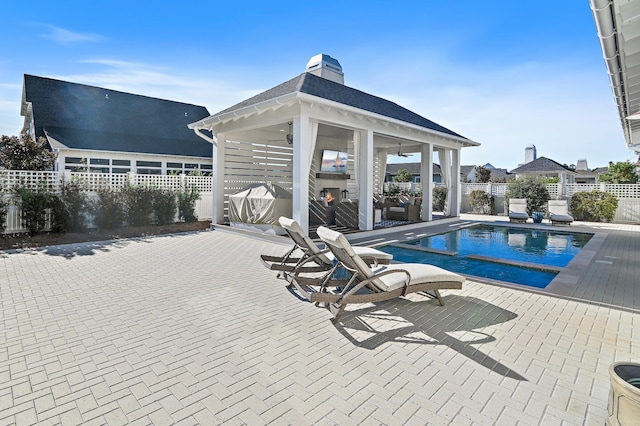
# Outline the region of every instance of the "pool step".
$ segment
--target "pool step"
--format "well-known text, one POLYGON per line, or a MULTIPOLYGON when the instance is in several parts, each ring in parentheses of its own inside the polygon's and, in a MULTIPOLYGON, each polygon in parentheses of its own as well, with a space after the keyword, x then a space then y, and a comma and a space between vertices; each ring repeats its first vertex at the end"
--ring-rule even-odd
POLYGON ((400 248, 413 250, 444 255, 451 256, 457 256, 459 252, 429 248, 411 244, 399 243, 394 243, 389 246, 400 248))
POLYGON ((497 258, 488 256, 478 255, 474 255, 472 254, 467 256, 468 259, 472 259, 484 261, 501 264, 504 264, 522 267, 539 270, 541 271, 558 273, 562 271, 564 268, 556 266, 539 264, 521 261, 497 258))

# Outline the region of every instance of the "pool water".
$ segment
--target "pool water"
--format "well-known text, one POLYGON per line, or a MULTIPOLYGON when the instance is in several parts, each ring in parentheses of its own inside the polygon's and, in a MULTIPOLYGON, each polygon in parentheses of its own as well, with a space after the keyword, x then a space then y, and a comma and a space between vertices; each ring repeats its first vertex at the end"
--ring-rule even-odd
POLYGON ((594 234, 552 231, 501 226, 478 225, 462 229, 406 242, 401 244, 384 246, 379 249, 393 255, 395 260, 401 262, 424 263, 432 264, 455 272, 541 288, 546 287, 553 279, 561 268, 567 265, 594 234), (435 250, 446 254, 428 252, 423 250, 435 250), (472 258, 478 256, 486 259, 472 258))

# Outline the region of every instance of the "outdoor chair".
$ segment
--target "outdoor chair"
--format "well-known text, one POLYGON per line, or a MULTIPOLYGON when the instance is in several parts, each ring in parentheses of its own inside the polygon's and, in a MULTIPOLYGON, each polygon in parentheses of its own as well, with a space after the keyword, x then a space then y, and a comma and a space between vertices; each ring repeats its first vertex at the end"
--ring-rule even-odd
MULTIPOLYGON (((285 279, 288 273, 298 272, 311 273, 323 272, 331 270, 335 265, 333 254, 327 249, 323 250, 309 237, 295 220, 283 216, 279 218, 279 223, 294 242, 294 247, 282 256, 277 256, 261 255, 261 259, 265 265, 270 269, 282 272, 285 279), (299 253, 299 257, 294 257, 295 253, 299 253)), ((353 249, 361 256, 373 264, 389 264, 392 259, 392 255, 380 251, 372 248, 358 246, 353 249)))
POLYGON ((574 220, 572 216, 568 214, 568 205, 567 200, 549 200, 548 203, 548 208, 549 218, 552 224, 570 225, 574 220))
POLYGON ((509 199, 509 209, 508 213, 510 222, 515 222, 526 223, 529 218, 527 211, 527 199, 517 199, 509 199))
POLYGON ((445 304, 438 290, 444 289, 461 289, 465 278, 459 275, 432 265, 407 263, 403 264, 384 265, 371 268, 355 251, 344 235, 325 227, 318 227, 318 234, 340 263, 338 266, 347 270, 351 275, 349 281, 338 291, 332 291, 326 286, 322 286, 318 289, 305 285, 303 280, 300 280, 302 272, 296 273, 292 276, 291 285, 299 292, 300 296, 312 302, 325 305, 333 315, 333 322, 337 322, 348 304, 359 304, 385 301, 416 292, 433 292, 434 296, 426 295, 437 298, 440 304, 445 304))

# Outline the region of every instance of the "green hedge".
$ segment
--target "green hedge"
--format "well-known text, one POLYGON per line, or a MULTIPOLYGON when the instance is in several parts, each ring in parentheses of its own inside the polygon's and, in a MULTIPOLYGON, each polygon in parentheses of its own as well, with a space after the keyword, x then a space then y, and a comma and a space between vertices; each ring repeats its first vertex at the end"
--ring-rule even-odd
POLYGON ((614 195, 598 190, 594 190, 589 192, 579 192, 574 194, 571 199, 570 212, 575 220, 598 222, 611 222, 615 216, 618 205, 618 200, 614 195))

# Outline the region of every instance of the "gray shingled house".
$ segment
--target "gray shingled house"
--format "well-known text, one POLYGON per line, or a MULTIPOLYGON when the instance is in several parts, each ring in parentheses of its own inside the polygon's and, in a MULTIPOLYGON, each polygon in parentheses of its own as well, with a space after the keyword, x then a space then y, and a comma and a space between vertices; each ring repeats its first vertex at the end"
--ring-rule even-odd
MULTIPOLYGON (((313 57, 307 64, 306 71, 294 78, 206 118, 194 122, 188 126, 213 144, 214 182, 214 224, 228 221, 226 204, 228 196, 254 182, 275 183, 292 192, 293 204, 291 216, 308 230, 310 204, 327 193, 339 193, 342 200, 335 209, 344 207, 361 230, 371 230, 374 224, 373 195, 382 192, 388 152, 420 153, 422 182, 432 183, 434 151, 438 154, 443 170, 443 179, 449 188, 448 216, 459 216, 460 149, 479 144, 392 102, 345 85, 342 68, 338 61, 322 53, 313 57), (328 167, 333 159, 340 160, 341 169, 328 167), (200 133, 211 130, 213 137, 200 133)), ((431 220, 431 195, 425 192, 422 207, 422 220, 431 220)), ((425 185, 430 193, 432 185, 425 185)))
POLYGON ((558 178, 560 184, 571 184, 575 183, 576 172, 563 165, 545 157, 540 157, 535 160, 524 164, 515 169, 511 170, 510 173, 515 174, 519 177, 539 177, 558 178))
POLYGON ((212 170, 211 145, 197 136, 187 128, 187 124, 210 115, 205 107, 121 92, 102 88, 25 74, 24 79, 21 113, 24 118, 23 132, 29 133, 33 138, 46 137, 52 149, 58 153, 55 170, 89 170, 93 172, 110 173, 165 174, 172 172, 187 172, 197 169, 209 174, 212 170))

